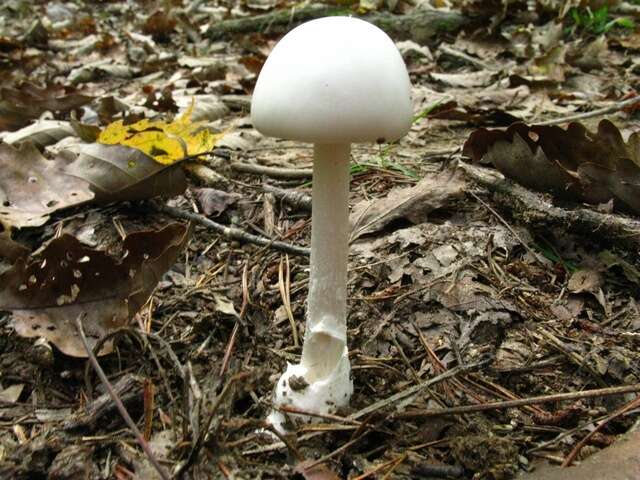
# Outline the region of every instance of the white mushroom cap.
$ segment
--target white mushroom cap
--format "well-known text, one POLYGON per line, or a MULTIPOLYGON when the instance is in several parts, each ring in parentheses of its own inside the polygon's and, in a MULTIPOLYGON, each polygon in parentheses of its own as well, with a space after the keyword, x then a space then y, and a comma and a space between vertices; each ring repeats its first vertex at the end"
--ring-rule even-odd
POLYGON ((305 23, 289 32, 275 47, 267 59, 257 81, 252 100, 251 115, 254 126, 264 135, 313 143, 347 143, 392 141, 404 136, 411 126, 412 114, 409 77, 403 59, 392 41, 382 30, 365 21, 348 17, 327 17, 305 23))

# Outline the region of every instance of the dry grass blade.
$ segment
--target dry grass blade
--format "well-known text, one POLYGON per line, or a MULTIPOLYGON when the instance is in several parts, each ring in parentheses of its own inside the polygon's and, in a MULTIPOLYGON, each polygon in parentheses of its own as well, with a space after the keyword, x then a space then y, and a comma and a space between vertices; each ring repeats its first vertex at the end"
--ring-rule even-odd
POLYGON ((279 282, 278 284, 280 293, 287 315, 291 328, 294 347, 299 348, 299 342, 297 328, 291 307, 290 298, 290 268, 288 255, 287 254, 283 260, 282 256, 279 263, 279 282), (286 272, 283 270, 286 262, 286 272))

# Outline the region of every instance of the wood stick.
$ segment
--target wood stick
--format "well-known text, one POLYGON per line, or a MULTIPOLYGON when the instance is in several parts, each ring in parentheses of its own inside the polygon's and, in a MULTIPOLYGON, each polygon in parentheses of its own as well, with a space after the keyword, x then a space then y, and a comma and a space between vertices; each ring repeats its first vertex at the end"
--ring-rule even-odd
POLYGON ((294 168, 272 167, 254 164, 239 162, 234 162, 230 164, 230 168, 235 171, 243 173, 248 173, 252 174, 263 175, 274 178, 289 179, 307 179, 312 177, 312 168, 294 168))
POLYGON ((558 207, 546 199, 544 195, 531 191, 520 185, 506 178, 500 173, 495 170, 470 164, 461 161, 457 164, 467 175, 479 184, 502 195, 496 196, 496 200, 511 210, 514 217, 519 218, 527 223, 547 227, 554 225, 577 233, 600 237, 610 242, 615 240, 619 244, 633 250, 640 248, 640 221, 626 216, 609 213, 602 213, 595 210, 580 207, 572 209, 566 209, 558 207))
POLYGON ((535 125, 542 126, 556 125, 591 118, 622 110, 627 107, 632 106, 640 102, 640 95, 634 97, 612 104, 612 105, 588 112, 576 114, 540 122, 531 122, 535 125))
MULTIPOLYGON (((212 24, 205 34, 210 40, 221 40, 237 34, 253 33, 274 34, 284 33, 306 21, 327 16, 340 15, 349 15, 358 16, 351 9, 320 4, 298 8, 282 9, 261 15, 226 20, 212 24)), ((471 23, 471 19, 455 12, 437 10, 417 9, 413 12, 405 15, 395 15, 384 12, 374 12, 360 17, 379 27, 395 39, 411 39, 418 43, 425 43, 442 33, 454 33, 467 24, 471 23)))
POLYGON ((82 323, 83 313, 74 320, 80 337, 88 356, 89 360, 125 422, 131 430, 139 444, 147 456, 150 462, 162 480, 170 480, 171 477, 161 465, 153 453, 148 443, 144 439, 142 434, 124 406, 97 360, 87 340, 82 323))
POLYGON ((226 226, 213 221, 202 215, 197 213, 184 211, 180 209, 163 205, 156 205, 156 209, 173 217, 193 221, 205 226, 230 239, 252 243, 261 246, 271 248, 295 255, 302 256, 309 256, 311 251, 307 248, 251 234, 235 227, 226 226))
POLYGON ((395 418, 420 418, 467 413, 510 408, 546 403, 570 400, 574 400, 632 393, 640 391, 640 383, 626 386, 606 388, 540 396, 526 398, 514 400, 497 402, 492 402, 476 405, 469 405, 433 410, 413 410, 399 413, 395 415, 395 418))

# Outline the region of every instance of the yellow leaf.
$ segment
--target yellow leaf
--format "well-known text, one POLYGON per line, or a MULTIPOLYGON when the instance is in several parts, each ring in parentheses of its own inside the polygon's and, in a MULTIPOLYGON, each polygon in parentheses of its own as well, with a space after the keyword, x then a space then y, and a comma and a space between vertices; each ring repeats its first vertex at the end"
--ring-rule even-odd
POLYGON ((106 126, 97 139, 98 143, 113 145, 122 145, 131 147, 142 151, 161 164, 171 164, 186 157, 190 157, 211 151, 221 135, 212 133, 203 126, 203 122, 192 122, 191 117, 194 106, 193 101, 188 110, 181 116, 172 122, 144 119, 129 125, 124 125, 122 120, 115 121, 106 126))

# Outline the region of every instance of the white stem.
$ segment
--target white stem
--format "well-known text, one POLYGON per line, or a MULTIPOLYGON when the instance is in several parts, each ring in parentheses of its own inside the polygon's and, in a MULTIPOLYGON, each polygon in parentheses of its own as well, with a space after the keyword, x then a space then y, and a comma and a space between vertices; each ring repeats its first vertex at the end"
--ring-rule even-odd
POLYGON ((309 372, 315 378, 307 378, 308 382, 323 378, 333 371, 343 352, 346 342, 346 312, 349 222, 348 217, 350 144, 316 144, 314 148, 312 229, 311 240, 310 277, 306 334, 302 355, 302 366, 311 367, 309 372))
MULTIPOLYGON (((290 405, 302 410, 317 413, 327 413, 347 404, 353 391, 346 339, 348 239, 349 235, 348 208, 350 144, 323 144, 314 146, 313 197, 310 282, 307 309, 307 322, 301 364, 289 364, 277 383, 274 394, 274 406, 290 405)), ((266 419, 282 432, 286 431, 286 416, 275 408, 266 419)), ((303 421, 313 419, 302 415, 291 415, 303 421)))

